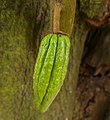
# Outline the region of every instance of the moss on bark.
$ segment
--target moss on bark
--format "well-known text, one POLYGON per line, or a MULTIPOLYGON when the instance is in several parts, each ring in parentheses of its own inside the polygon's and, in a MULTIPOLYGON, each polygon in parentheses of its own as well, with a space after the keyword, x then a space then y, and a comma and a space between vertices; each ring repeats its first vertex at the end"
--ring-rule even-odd
POLYGON ((80 0, 80 11, 84 12, 88 17, 92 18, 96 18, 102 14, 101 11, 103 8, 105 1, 106 0, 80 0))

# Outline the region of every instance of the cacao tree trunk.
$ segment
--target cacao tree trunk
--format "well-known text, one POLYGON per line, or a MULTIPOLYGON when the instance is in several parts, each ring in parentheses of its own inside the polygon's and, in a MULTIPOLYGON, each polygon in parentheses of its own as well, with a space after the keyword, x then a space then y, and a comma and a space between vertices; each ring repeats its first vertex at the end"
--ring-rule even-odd
POLYGON ((82 11, 90 17, 99 16, 99 12, 102 12, 103 4, 104 0, 101 0, 97 6, 92 5, 93 9, 91 11, 91 3, 86 4, 87 1, 66 0, 5 0, 1 0, 0 3, 0 73, 0 120, 110 120, 110 76, 109 69, 105 70, 108 72, 101 73, 94 70, 103 64, 109 67, 110 63, 110 27, 109 25, 102 28, 97 28, 90 25, 86 22, 83 16, 82 11), (70 57, 68 69, 64 84, 61 90, 50 107, 47 112, 43 113, 38 112, 33 104, 33 91, 32 87, 33 81, 33 73, 35 61, 38 53, 40 43, 43 37, 47 34, 53 32, 53 9, 55 2, 59 2, 62 4, 61 19, 60 23, 61 25, 61 31, 68 34, 71 39, 71 44, 70 57))

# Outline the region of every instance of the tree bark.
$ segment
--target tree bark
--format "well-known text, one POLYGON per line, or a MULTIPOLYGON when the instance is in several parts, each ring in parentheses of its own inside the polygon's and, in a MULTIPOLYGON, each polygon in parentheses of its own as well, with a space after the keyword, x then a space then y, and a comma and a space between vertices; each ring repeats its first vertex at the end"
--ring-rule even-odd
POLYGON ((110 26, 106 26, 102 29, 97 28, 93 27, 86 22, 83 15, 80 11, 84 12, 91 18, 100 16, 97 11, 102 11, 103 5, 104 0, 101 0, 97 8, 97 6, 92 5, 93 9, 94 7, 93 12, 90 7, 91 3, 86 4, 87 1, 85 0, 85 4, 82 0, 77 0, 77 10, 76 7, 76 0, 25 0, 2 0, 0 3, 0 49, 1 55, 0 59, 1 63, 0 88, 0 119, 3 120, 110 120, 110 80, 109 69, 100 75, 100 70, 97 74, 98 67, 103 64, 110 65, 110 31, 110 26), (68 34, 71 39, 71 46, 69 63, 68 70, 65 80, 64 84, 61 90, 50 107, 47 112, 43 113, 39 113, 35 108, 33 104, 33 91, 32 87, 33 81, 33 73, 35 62, 38 52, 40 43, 43 37, 47 34, 53 32, 53 10, 55 2, 59 2, 62 4, 61 19, 60 23, 61 27, 61 31, 68 34), (85 88, 86 85, 89 88, 85 88), (74 18, 75 20, 75 26, 74 23, 74 18))

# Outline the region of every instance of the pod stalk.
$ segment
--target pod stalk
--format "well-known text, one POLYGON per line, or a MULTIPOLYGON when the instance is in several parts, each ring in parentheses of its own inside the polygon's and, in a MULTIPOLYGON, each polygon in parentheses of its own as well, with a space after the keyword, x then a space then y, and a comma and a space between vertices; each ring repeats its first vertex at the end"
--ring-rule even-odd
POLYGON ((58 33, 60 30, 60 18, 61 8, 62 8, 60 3, 55 3, 54 10, 54 14, 53 18, 54 16, 53 21, 53 31, 54 33, 58 33))

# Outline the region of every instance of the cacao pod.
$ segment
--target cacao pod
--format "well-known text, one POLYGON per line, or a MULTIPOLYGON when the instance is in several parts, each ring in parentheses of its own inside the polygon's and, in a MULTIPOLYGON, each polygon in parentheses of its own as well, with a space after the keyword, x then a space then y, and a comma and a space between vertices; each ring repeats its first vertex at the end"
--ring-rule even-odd
POLYGON ((34 71, 33 80, 34 80, 33 85, 34 94, 35 100, 35 105, 38 111, 45 112, 48 108, 52 102, 54 100, 60 89, 63 84, 64 79, 66 74, 69 57, 70 42, 69 38, 65 35, 59 34, 48 34, 48 35, 44 37, 41 43, 37 59, 36 60, 34 71))

